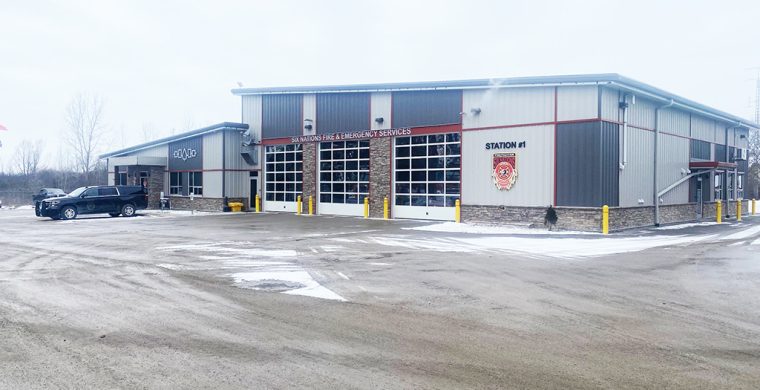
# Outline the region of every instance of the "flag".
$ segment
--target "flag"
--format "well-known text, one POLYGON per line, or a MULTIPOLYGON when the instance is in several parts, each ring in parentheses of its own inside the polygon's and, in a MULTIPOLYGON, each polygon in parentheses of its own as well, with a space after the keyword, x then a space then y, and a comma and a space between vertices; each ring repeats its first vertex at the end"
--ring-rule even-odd
POLYGON ((0 125, 0 131, 8 131, 8 129, 4 126, 1 124, 0 125))

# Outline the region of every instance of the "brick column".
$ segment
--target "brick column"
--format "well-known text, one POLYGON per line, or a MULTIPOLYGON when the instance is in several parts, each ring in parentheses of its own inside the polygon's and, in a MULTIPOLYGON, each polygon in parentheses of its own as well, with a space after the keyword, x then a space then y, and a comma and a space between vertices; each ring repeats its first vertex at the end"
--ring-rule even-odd
POLYGON ((160 192, 164 190, 164 174, 165 168, 162 166, 152 166, 149 168, 148 189, 148 208, 153 209, 160 209, 160 192))
POLYGON ((307 214, 308 212, 308 201, 310 195, 314 198, 314 213, 317 214, 317 176, 318 168, 316 158, 318 143, 303 143, 303 180, 302 203, 302 213, 307 214))
POLYGON ((389 203, 389 209, 392 209, 393 199, 391 199, 391 177, 392 173, 391 156, 391 146, 392 138, 388 137, 384 138, 375 138, 370 140, 370 190, 369 194, 370 200, 369 205, 371 218, 383 218, 383 201, 384 197, 388 197, 389 203))

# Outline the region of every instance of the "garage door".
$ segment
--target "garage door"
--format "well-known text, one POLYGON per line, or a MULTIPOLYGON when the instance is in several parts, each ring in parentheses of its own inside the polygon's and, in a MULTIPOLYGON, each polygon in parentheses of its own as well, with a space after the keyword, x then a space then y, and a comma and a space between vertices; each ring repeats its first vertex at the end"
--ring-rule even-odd
POLYGON ((265 147, 265 195, 264 210, 269 211, 279 211, 296 212, 296 197, 302 194, 303 188, 303 153, 301 144, 290 144, 288 145, 271 145, 265 147))
POLYGON ((369 192, 369 140, 364 140, 351 141, 323 142, 319 144, 319 182, 318 209, 320 214, 348 215, 359 216, 363 215, 363 203, 369 192))
POLYGON ((409 218, 443 220, 455 220, 455 202, 460 196, 461 170, 461 142, 459 133, 440 134, 394 138, 394 193, 393 214, 394 218, 409 218))

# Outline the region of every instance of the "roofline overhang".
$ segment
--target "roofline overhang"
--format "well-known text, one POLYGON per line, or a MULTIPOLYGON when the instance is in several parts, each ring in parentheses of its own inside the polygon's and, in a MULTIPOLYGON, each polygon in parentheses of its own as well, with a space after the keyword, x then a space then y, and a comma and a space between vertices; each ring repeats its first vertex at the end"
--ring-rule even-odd
POLYGON ((224 122, 193 130, 168 137, 122 149, 100 155, 98 159, 103 159, 113 157, 117 157, 158 146, 207 134, 214 132, 227 130, 242 131, 246 130, 250 127, 248 124, 229 122, 224 122))
POLYGON ((232 94, 239 96, 254 95, 289 94, 330 93, 385 92, 404 91, 493 89, 512 88, 593 85, 607 86, 623 90, 662 102, 674 101, 674 106, 719 120, 738 127, 760 129, 760 125, 746 119, 721 111, 616 73, 599 74, 524 77, 493 79, 481 79, 446 81, 393 83, 344 85, 251 88, 237 88, 231 90, 232 94))

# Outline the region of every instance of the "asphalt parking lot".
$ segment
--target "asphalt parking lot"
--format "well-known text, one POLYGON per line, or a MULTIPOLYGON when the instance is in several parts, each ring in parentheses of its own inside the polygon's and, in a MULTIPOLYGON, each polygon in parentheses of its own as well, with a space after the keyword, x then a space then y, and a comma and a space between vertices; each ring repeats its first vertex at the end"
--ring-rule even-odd
POLYGON ((0 309, 2 388, 665 388, 759 388, 760 380, 760 217, 720 226, 705 224, 668 229, 631 231, 607 237, 593 234, 547 234, 519 229, 465 234, 455 226, 415 221, 387 221, 340 217, 310 217, 281 214, 200 214, 147 212, 135 218, 85 217, 70 222, 36 218, 31 210, 0 210, 0 309))

